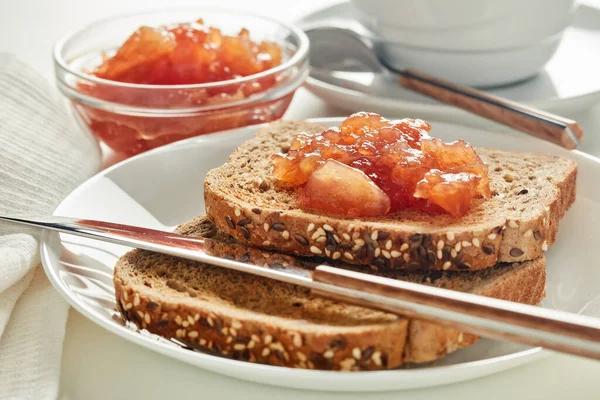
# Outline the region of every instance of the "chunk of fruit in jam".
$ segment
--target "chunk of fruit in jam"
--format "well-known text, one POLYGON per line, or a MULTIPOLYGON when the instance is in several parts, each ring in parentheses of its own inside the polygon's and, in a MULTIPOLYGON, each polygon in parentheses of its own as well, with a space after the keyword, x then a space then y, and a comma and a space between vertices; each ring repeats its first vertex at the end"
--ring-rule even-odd
POLYGON ((427 172, 422 180, 417 184, 415 192, 415 197, 432 200, 435 199, 436 204, 451 214, 458 216, 465 214, 470 204, 471 199, 482 195, 487 198, 490 198, 489 184, 485 183, 483 177, 487 172, 485 165, 471 164, 466 166, 453 168, 445 172, 436 169, 427 172))
MULTIPOLYGON (((110 80, 129 83, 163 85, 192 84, 222 81, 255 74, 272 68, 280 64, 282 59, 281 48, 276 44, 269 42, 256 43, 250 40, 249 33, 246 29, 242 29, 237 36, 223 35, 218 28, 204 26, 201 19, 194 23, 177 24, 155 28, 142 27, 132 34, 118 50, 114 56, 106 59, 93 73, 99 77, 110 80)), ((251 93, 265 89, 256 87, 262 83, 256 83, 246 89, 251 93)), ((274 84, 267 79, 263 84, 274 84)))
MULTIPOLYGON (((175 49, 176 45, 174 36, 168 32, 163 30, 144 26, 140 28, 126 41, 112 58, 107 59, 96 69, 95 74, 100 77, 110 80, 119 80, 127 82, 132 82, 136 80, 135 72, 144 69, 151 69, 151 64, 160 61, 162 57, 171 52, 175 49)), ((139 71, 136 76, 139 80, 139 71)))
POLYGON ((281 184, 299 188, 299 201, 302 206, 350 216, 374 216, 404 209, 417 209, 432 213, 446 212, 455 216, 464 215, 473 199, 481 197, 490 198, 488 169, 469 144, 461 140, 449 144, 429 136, 430 126, 423 120, 406 119, 390 121, 376 114, 363 112, 351 115, 337 128, 331 128, 318 135, 299 134, 293 141, 287 154, 273 156, 274 175, 281 184), (381 190, 372 190, 365 180, 365 176, 381 190), (352 168, 340 168, 339 163, 352 168), (387 203, 382 194, 386 197, 390 207, 384 207, 387 203), (335 160, 339 162, 332 164, 327 160, 335 160), (365 173, 359 175, 357 169, 365 173))
POLYGON ((390 199, 365 173, 334 160, 327 160, 324 164, 313 171, 304 187, 299 191, 299 204, 336 214, 342 214, 350 216, 377 216, 385 214, 390 210, 390 199))

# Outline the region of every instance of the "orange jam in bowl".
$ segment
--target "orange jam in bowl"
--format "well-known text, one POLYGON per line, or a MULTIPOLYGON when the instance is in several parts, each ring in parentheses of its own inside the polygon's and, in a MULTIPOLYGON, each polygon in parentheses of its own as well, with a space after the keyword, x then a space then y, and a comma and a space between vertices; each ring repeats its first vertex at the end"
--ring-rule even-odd
POLYGON ((430 125, 423 120, 407 119, 390 121, 376 114, 363 112, 352 115, 342 122, 340 126, 331 128, 318 135, 299 134, 293 141, 287 154, 279 154, 273 156, 274 176, 281 185, 298 189, 298 201, 304 207, 317 209, 334 214, 352 216, 379 216, 405 209, 417 209, 433 214, 443 212, 459 217, 466 213, 473 199, 490 197, 489 180, 487 168, 471 146, 462 139, 450 144, 429 136, 430 125))
POLYGON ((115 151, 134 154, 178 140, 213 132, 266 122, 280 118, 288 107, 295 91, 303 82, 307 74, 308 39, 299 29, 267 18, 235 12, 195 9, 191 10, 153 12, 107 19, 66 37, 57 44, 54 53, 58 88, 69 98, 82 124, 115 151))

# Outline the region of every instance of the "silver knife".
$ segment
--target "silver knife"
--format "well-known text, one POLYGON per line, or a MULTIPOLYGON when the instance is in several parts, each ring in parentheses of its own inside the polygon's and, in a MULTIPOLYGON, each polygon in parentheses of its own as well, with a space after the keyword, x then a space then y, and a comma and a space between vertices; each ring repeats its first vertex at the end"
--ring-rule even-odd
POLYGON ((600 319, 582 315, 522 304, 377 276, 325 265, 318 265, 311 274, 300 275, 284 268, 272 269, 219 257, 206 253, 205 239, 146 228, 93 220, 62 217, 0 216, 0 220, 27 225, 83 237, 157 252, 184 258, 309 288, 314 294, 362 306, 383 310, 407 317, 427 320, 474 334, 494 339, 507 340, 600 360, 600 319))

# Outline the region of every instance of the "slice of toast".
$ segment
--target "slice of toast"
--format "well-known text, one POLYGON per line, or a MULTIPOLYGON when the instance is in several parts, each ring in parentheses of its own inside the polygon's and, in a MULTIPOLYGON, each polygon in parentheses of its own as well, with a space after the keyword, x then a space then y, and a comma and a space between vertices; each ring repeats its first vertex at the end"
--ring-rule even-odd
MULTIPOLYGON (((176 339, 207 351, 236 359, 289 367, 341 370, 374 370, 398 367, 402 364, 432 361, 477 342, 476 336, 427 322, 411 320, 387 313, 333 301, 311 295, 308 289, 263 278, 143 250, 133 250, 122 257, 115 266, 114 281, 118 307, 125 318, 155 334, 176 339)), ((543 256, 533 261, 501 265, 475 272, 433 271, 424 272, 388 271, 382 274, 389 277, 529 304, 539 304, 545 295, 545 260, 543 256)), ((199 217, 176 230, 185 235, 208 237, 207 246, 211 253, 272 268, 281 268, 282 264, 300 274, 309 274, 318 260, 303 259, 247 247, 220 231, 206 217, 199 217)), ((361 270, 369 267, 347 265, 346 267, 361 270)))
POLYGON ((330 215, 314 210, 304 210, 298 207, 296 193, 276 187, 272 173, 272 155, 286 150, 298 132, 321 133, 326 127, 301 121, 277 121, 260 130, 257 136, 240 146, 230 157, 226 164, 209 172, 205 181, 205 202, 207 212, 220 229, 248 245, 304 256, 317 255, 357 264, 370 264, 381 269, 481 270, 501 262, 519 262, 538 258, 555 240, 559 221, 575 199, 577 166, 574 161, 554 155, 510 152, 481 148, 476 151, 489 167, 492 196, 490 200, 476 200, 465 216, 459 219, 446 215, 433 216, 413 210, 405 210, 378 218, 348 218, 330 215))

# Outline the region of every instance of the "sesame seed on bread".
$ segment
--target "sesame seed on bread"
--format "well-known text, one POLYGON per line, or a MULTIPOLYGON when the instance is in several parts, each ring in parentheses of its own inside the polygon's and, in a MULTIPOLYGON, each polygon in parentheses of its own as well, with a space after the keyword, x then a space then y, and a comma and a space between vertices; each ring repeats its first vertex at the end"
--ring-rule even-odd
POLYGON ((376 218, 354 218, 329 215, 321 211, 302 209, 297 203, 297 193, 278 187, 272 174, 272 155, 287 150, 294 137, 301 132, 312 134, 323 132, 326 126, 300 121, 276 121, 261 129, 256 137, 239 146, 224 165, 208 172, 205 182, 205 201, 207 213, 218 227, 241 242, 253 246, 303 256, 321 256, 354 264, 369 264, 380 269, 480 270, 502 262, 517 262, 536 259, 554 242, 560 220, 575 199, 577 165, 574 161, 555 155, 507 152, 483 148, 475 149, 489 169, 492 198, 475 200, 465 216, 459 219, 446 214, 434 216, 414 210, 406 210, 376 218))
MULTIPOLYGON (((200 263, 142 250, 132 250, 119 260, 113 273, 118 307, 124 317, 144 329, 167 338, 173 338, 209 352, 240 360, 297 368, 340 370, 374 370, 398 367, 404 363, 431 361, 477 342, 476 336, 427 322, 407 319, 396 315, 312 296, 309 290, 292 285, 200 263)), ((419 272, 394 270, 380 271, 383 276, 530 304, 538 304, 545 295, 545 260, 543 256, 535 260, 519 263, 497 265, 482 271, 429 271, 419 272)), ((272 268, 287 267, 301 274, 310 274, 315 265, 322 260, 296 257, 252 248, 238 242, 215 227, 207 217, 199 217, 177 228, 177 232, 187 235, 207 237, 207 248, 211 253, 272 268)), ((367 271, 370 267, 345 264, 346 268, 367 271)))

